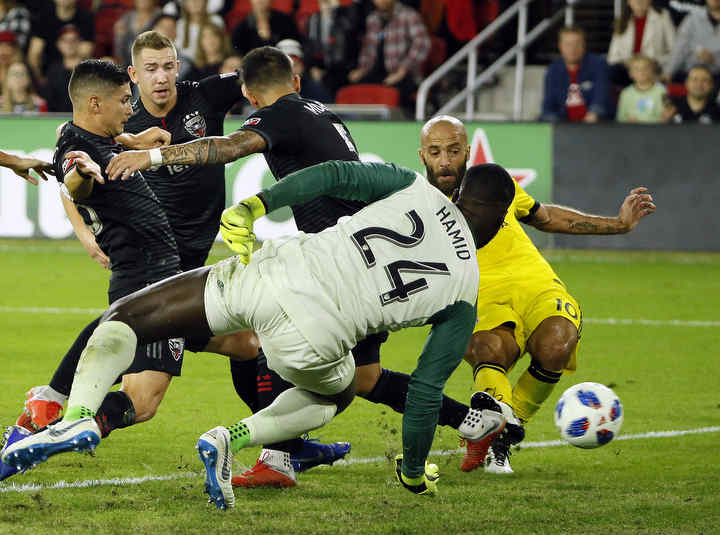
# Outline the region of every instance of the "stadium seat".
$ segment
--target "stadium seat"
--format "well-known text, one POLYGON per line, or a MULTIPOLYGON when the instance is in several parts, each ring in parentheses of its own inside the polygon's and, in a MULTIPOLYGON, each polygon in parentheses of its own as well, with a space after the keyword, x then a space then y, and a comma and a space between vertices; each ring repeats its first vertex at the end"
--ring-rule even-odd
POLYGON ((100 5, 94 15, 95 35, 95 46, 94 57, 112 56, 113 52, 114 32, 114 26, 116 21, 125 13, 134 8, 131 2, 114 1, 112 2, 104 3, 100 5))
POLYGON ((272 3, 272 9, 288 14, 293 14, 294 8, 295 0, 274 0, 272 3))
POLYGON ((397 107, 400 100, 400 93, 396 88, 378 84, 358 84, 341 87, 336 94, 336 104, 377 104, 386 105, 390 107, 397 107))
POLYGON ((427 76, 440 66, 445 60, 447 56, 447 43, 443 38, 436 36, 431 36, 431 47, 428 56, 423 65, 423 73, 427 76))
POLYGON ((672 98, 683 97, 687 95, 687 90, 684 83, 668 83, 667 88, 668 96, 672 98))
POLYGON ((231 33, 238 24, 249 14, 252 9, 250 0, 234 0, 233 7, 225 16, 225 22, 228 32, 231 33))

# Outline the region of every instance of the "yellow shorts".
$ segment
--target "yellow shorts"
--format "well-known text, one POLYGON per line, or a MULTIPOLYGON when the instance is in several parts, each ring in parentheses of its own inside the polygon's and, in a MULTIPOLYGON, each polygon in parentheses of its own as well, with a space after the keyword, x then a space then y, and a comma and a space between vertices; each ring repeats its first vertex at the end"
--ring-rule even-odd
POLYGON ((474 332, 491 330, 505 323, 511 322, 515 325, 514 337, 520 349, 520 357, 525 353, 527 340, 544 319, 557 316, 564 317, 574 324, 578 330, 578 341, 565 371, 570 372, 575 371, 577 366, 577 356, 582 328, 582 313, 577 302, 567 291, 563 283, 557 279, 531 281, 495 286, 484 288, 479 292, 477 305, 478 317, 474 332))

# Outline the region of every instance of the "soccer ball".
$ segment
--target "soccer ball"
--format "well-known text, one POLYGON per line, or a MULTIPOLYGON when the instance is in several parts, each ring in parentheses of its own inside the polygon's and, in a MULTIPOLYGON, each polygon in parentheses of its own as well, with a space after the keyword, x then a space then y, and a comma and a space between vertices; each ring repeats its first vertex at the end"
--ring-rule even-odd
POLYGON ((590 382, 583 382, 575 385, 567 389, 558 400, 554 413, 554 422, 560 433, 562 438, 574 446, 587 449, 596 448, 608 443, 619 433, 623 420, 623 409, 622 404, 616 394, 609 388, 601 384, 590 382))

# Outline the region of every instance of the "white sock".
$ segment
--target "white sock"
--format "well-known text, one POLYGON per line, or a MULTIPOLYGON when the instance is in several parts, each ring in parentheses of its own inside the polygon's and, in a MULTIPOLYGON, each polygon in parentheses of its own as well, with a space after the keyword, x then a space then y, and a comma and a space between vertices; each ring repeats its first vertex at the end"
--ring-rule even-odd
POLYGON ((269 444, 299 437, 306 432, 321 427, 330 421, 335 415, 337 408, 334 403, 308 391, 295 387, 282 392, 271 405, 247 418, 242 420, 250 432, 251 439, 248 445, 254 445, 269 444))
POLYGON ((133 360, 137 344, 137 337, 131 328, 124 323, 117 321, 107 321, 102 323, 96 328, 83 351, 74 376, 73 383, 68 402, 68 410, 74 407, 83 407, 96 413, 98 409, 115 380, 129 367, 133 360))

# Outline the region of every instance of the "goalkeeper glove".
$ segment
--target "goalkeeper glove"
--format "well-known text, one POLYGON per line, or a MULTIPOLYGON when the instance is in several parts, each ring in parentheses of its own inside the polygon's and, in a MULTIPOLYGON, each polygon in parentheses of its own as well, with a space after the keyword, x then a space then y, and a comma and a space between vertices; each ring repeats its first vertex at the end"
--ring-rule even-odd
POLYGON ((438 493, 437 483, 439 479, 439 470, 436 464, 425 463, 425 467, 424 474, 417 478, 409 478, 402 473, 402 464, 403 454, 395 456, 395 462, 396 476, 399 482, 407 489, 415 494, 433 496, 438 493))
POLYGON ((241 261, 246 264, 249 263, 253 248, 255 237, 253 230, 253 225, 254 221, 266 213, 266 208, 262 200, 258 196, 254 196, 241 201, 239 204, 226 209, 222 214, 221 218, 220 229, 223 239, 232 250, 239 256, 241 261))

